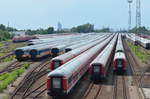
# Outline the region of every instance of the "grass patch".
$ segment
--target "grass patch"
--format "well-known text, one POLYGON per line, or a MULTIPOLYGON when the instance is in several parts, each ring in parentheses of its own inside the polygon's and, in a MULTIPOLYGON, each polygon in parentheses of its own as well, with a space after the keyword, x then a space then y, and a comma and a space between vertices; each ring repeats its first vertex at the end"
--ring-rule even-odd
POLYGON ((26 68, 27 70, 30 65, 30 63, 25 63, 25 65, 24 63, 22 67, 11 72, 0 75, 0 92, 2 92, 5 88, 6 90, 7 86, 17 79, 17 77, 18 77, 23 73, 26 71, 26 68))
POLYGON ((0 52, 0 57, 5 55, 5 53, 0 52))
POLYGON ((12 40, 10 39, 8 39, 7 42, 12 42, 12 40))
POLYGON ((12 55, 0 61, 1 62, 7 62, 11 61, 15 59, 15 55, 12 55))
POLYGON ((133 44, 129 42, 127 42, 133 53, 134 51, 135 54, 142 62, 147 64, 147 61, 150 56, 150 51, 149 53, 143 50, 145 49, 141 48, 141 46, 136 46, 133 44))
POLYGON ((0 56, 5 56, 7 54, 7 50, 2 49, 1 51, 0 49, 0 56))
POLYGON ((5 45, 2 43, 0 43, 0 47, 3 47, 5 45))
MULTIPOLYGON (((16 48, 21 47, 26 45, 26 43, 11 43, 10 41, 7 47, 4 47, 5 45, 2 42, 4 48, 2 48, 0 47, 0 57, 4 56, 12 51, 14 51, 16 48)), ((1 44, 1 43, 0 43, 1 44)), ((0 45, 1 46, 1 45, 0 45)))

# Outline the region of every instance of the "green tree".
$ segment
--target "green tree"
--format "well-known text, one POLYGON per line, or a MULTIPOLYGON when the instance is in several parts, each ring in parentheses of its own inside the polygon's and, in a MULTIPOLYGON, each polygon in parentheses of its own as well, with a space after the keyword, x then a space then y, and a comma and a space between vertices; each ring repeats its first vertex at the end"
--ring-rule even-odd
POLYGON ((74 27, 70 30, 73 32, 86 33, 93 32, 94 30, 94 25, 89 23, 81 25, 80 25, 76 27, 74 27))
POLYGON ((35 30, 28 29, 26 32, 27 35, 42 34, 49 34, 54 33, 54 28, 52 27, 47 28, 49 29, 42 29, 42 28, 35 30))
POLYGON ((7 27, 6 30, 7 31, 12 32, 13 31, 17 31, 17 29, 11 27, 7 27))
POLYGON ((5 25, 1 24, 0 25, 0 30, 5 31, 12 32, 13 31, 17 31, 17 29, 10 27, 6 27, 5 25))
POLYGON ((12 36, 9 32, 0 30, 0 41, 7 40, 7 39, 11 39, 12 37, 12 36))
POLYGON ((1 24, 0 25, 0 30, 5 31, 6 29, 5 25, 1 24))
POLYGON ((108 26, 107 28, 103 28, 99 31, 102 32, 110 32, 110 28, 108 26))
POLYGON ((150 34, 150 30, 149 30, 145 27, 144 26, 142 27, 137 28, 135 27, 128 32, 134 33, 137 33, 150 34))
POLYGON ((48 35, 49 34, 54 33, 54 28, 53 27, 49 27, 47 30, 48 35))

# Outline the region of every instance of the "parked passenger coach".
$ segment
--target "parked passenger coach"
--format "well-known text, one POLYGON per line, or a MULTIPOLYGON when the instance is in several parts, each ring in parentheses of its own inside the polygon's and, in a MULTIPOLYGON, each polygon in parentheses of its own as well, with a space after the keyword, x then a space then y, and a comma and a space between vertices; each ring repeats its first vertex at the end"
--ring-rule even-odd
POLYGON ((138 45, 138 40, 134 37, 130 36, 132 35, 126 34, 126 36, 127 40, 131 42, 132 44, 137 45, 138 45))
POLYGON ((30 51, 32 48, 36 48, 40 46, 47 46, 44 44, 38 44, 40 45, 35 45, 22 47, 16 49, 15 51, 16 59, 19 61, 27 60, 31 58, 30 51))
POLYGON ((31 51, 30 49, 30 55, 32 60, 34 60, 38 59, 48 56, 52 55, 51 54, 51 46, 49 45, 48 45, 41 47, 42 46, 35 48, 34 47, 31 51))
POLYGON ((112 39, 113 35, 108 38, 108 36, 101 38, 98 39, 100 40, 95 41, 81 47, 75 49, 71 51, 69 51, 69 52, 62 55, 56 57, 51 60, 50 65, 50 71, 51 71, 59 67, 67 62, 72 59, 76 57, 89 49, 93 47, 97 44, 105 40, 106 44, 107 43, 111 40, 109 39, 112 39), (104 39, 109 38, 106 40, 104 39))
POLYGON ((80 79, 85 73, 88 70, 89 66, 88 66, 91 61, 92 63, 92 61, 97 55, 97 54, 101 52, 106 45, 106 42, 105 41, 101 43, 90 49, 83 53, 66 63, 60 67, 49 73, 48 76, 47 84, 48 94, 52 96, 57 96, 66 94, 70 93, 70 92, 80 79))
POLYGON ((91 37, 86 38, 86 40, 82 40, 76 43, 78 43, 78 44, 70 46, 65 49, 65 52, 68 52, 80 47, 84 46, 90 43, 98 40, 103 38, 107 38, 105 37, 112 35, 110 34, 106 35, 101 35, 97 37, 93 36, 95 37, 89 36, 91 37))
POLYGON ((114 61, 114 71, 120 72, 124 72, 126 69, 126 59, 124 51, 124 49, 122 41, 121 34, 119 34, 116 48, 115 52, 114 61))
POLYGON ((107 74, 109 66, 111 62, 111 60, 113 56, 116 43, 117 39, 117 35, 115 35, 115 36, 106 47, 107 48, 103 48, 105 49, 100 53, 99 54, 90 65, 91 80, 94 81, 100 80, 101 78, 105 78, 107 74))
POLYGON ((136 45, 139 45, 146 49, 150 49, 150 40, 149 40, 145 38, 139 37, 138 35, 131 33, 132 34, 128 34, 127 38, 128 37, 127 39, 131 42, 133 43, 134 41, 136 45), (135 42, 134 40, 135 38, 135 42))
POLYGON ((29 51, 29 47, 23 47, 21 48, 17 48, 15 51, 16 58, 18 61, 22 61, 30 58, 29 51))

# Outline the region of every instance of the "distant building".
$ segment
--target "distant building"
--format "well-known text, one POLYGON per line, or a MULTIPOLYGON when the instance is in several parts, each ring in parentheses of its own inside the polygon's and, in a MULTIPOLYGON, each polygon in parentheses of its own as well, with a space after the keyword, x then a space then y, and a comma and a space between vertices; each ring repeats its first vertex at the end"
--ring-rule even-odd
POLYGON ((58 29, 56 30, 61 31, 62 29, 62 25, 59 21, 58 24, 58 29))

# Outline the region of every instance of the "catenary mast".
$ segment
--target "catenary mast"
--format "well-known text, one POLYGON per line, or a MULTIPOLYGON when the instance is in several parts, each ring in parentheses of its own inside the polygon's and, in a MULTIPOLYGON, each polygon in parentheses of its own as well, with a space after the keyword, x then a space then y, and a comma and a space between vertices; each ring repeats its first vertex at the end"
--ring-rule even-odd
POLYGON ((131 30, 131 21, 132 23, 131 18, 132 20, 131 15, 131 4, 133 1, 132 0, 128 0, 129 6, 129 13, 128 26, 128 31, 131 30))

